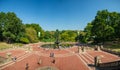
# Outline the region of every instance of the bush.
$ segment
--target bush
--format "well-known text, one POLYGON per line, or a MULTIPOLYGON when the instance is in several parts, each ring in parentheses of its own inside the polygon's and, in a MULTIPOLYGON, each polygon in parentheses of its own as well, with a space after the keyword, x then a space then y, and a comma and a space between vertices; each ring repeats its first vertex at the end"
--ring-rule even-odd
POLYGON ((26 36, 31 43, 35 43, 39 41, 37 37, 37 33, 34 28, 30 27, 26 28, 26 36))
POLYGON ((30 42, 28 39, 29 38, 21 37, 20 40, 20 42, 27 44, 30 42))

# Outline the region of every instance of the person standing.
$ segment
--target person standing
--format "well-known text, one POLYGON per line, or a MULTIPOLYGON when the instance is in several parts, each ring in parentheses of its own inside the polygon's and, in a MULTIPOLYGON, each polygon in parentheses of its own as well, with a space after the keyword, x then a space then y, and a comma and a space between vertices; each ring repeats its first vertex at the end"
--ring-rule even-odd
POLYGON ((27 62, 26 65, 25 69, 28 70, 29 68, 29 64, 27 62))
POLYGON ((41 65, 42 61, 39 57, 38 64, 41 65))

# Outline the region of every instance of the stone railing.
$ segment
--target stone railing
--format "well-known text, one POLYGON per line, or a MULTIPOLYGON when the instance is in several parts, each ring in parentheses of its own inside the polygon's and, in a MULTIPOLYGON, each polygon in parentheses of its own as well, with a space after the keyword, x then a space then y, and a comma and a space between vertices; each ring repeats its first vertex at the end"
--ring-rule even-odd
POLYGON ((116 61, 104 63, 99 63, 97 67, 96 65, 97 70, 120 70, 120 60, 118 60, 116 61))
POLYGON ((120 56, 120 52, 114 51, 110 49, 105 48, 101 48, 101 50, 109 53, 114 54, 120 56))

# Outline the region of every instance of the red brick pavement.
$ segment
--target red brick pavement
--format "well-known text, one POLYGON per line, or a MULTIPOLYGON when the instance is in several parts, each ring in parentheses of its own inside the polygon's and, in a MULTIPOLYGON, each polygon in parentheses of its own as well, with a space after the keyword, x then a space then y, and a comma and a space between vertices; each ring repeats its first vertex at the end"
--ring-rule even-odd
MULTIPOLYGON (((9 65, 9 66, 4 67, 4 69, 2 70, 25 70, 26 63, 30 64, 29 65, 29 70, 34 70, 40 67, 49 66, 57 67, 60 70, 91 70, 94 68, 89 68, 89 66, 88 66, 86 61, 88 61, 88 63, 91 62, 89 63, 93 63, 95 55, 96 56, 101 56, 101 61, 104 62, 114 61, 115 60, 120 58, 116 56, 102 51, 87 51, 84 53, 80 53, 80 55, 76 54, 78 53, 72 53, 76 51, 77 51, 77 47, 68 48, 59 50, 48 49, 46 50, 40 47, 39 48, 40 44, 32 44, 29 46, 33 48, 33 51, 30 53, 32 54, 24 58, 22 57, 20 61, 20 58, 17 62, 13 62, 15 63, 9 65), (49 56, 50 52, 52 52, 56 55, 62 55, 64 56, 55 57, 55 64, 54 64, 50 62, 54 59, 50 57, 49 56), (39 65, 40 64, 37 64, 39 60, 40 58, 42 61, 43 62, 39 65), (67 55, 67 54, 73 54, 68 56, 67 55), (46 55, 47 53, 47 57, 46 55), (109 61, 108 59, 109 57, 109 61)), ((11 52, 12 52, 14 56, 20 54, 18 53, 22 53, 26 51, 16 50, 11 50, 11 52)), ((5 54, 0 52, 0 56, 4 56, 5 54)))

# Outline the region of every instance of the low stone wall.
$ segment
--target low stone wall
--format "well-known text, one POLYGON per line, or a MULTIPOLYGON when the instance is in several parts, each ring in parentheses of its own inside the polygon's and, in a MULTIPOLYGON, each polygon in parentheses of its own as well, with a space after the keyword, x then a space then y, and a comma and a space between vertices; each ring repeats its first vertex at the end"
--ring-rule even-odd
POLYGON ((97 66, 97 70, 120 70, 120 60, 117 61, 116 61, 105 63, 101 63, 97 66))
POLYGON ((114 51, 110 49, 102 48, 101 49, 101 50, 109 53, 114 54, 120 56, 120 52, 114 51))

